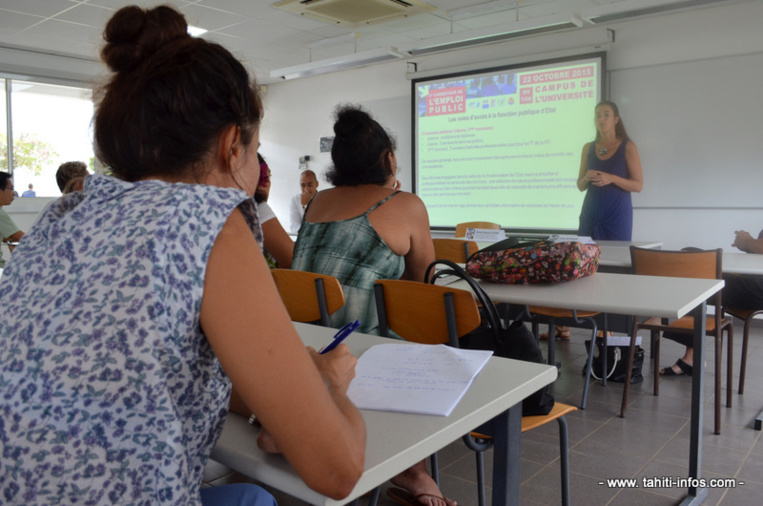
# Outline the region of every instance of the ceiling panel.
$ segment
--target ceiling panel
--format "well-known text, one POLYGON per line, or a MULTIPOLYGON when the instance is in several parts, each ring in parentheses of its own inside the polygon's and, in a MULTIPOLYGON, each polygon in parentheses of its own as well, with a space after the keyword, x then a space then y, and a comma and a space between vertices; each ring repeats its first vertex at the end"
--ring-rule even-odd
MULTIPOLYGON (((235 51, 264 84, 277 81, 269 76, 272 69, 287 67, 317 59, 387 46, 397 46, 409 42, 466 30, 496 27, 509 22, 544 16, 554 13, 579 13, 582 9, 619 2, 624 0, 530 0, 489 2, 504 7, 502 11, 451 21, 448 17, 451 10, 483 3, 487 0, 423 0, 437 10, 403 19, 354 28, 332 25, 273 8, 274 0, 166 0, 181 9, 191 24, 209 30, 203 37, 217 41, 235 51), (337 44, 310 51, 306 44, 352 32, 360 33, 356 44, 337 44)), ((84 56, 96 60, 102 43, 101 33, 106 22, 117 9, 130 4, 152 7, 164 0, 0 0, 0 46, 27 47, 57 53, 84 56)), ((728 0, 729 3, 761 0, 728 0)))

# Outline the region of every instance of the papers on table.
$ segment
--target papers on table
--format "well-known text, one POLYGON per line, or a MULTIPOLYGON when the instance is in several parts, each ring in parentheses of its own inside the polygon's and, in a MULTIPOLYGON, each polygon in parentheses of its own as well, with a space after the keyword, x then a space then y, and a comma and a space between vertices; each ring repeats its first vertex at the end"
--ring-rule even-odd
POLYGON ((584 244, 597 244, 590 236, 564 235, 551 235, 548 239, 549 241, 557 243, 558 242, 578 242, 584 244))
POLYGON ((359 358, 355 376, 348 390, 348 397, 361 409, 391 411, 448 416, 461 399, 476 375, 484 366, 491 355, 491 351, 457 349, 443 345, 393 344, 376 345, 369 349, 359 358))
POLYGON ((465 232, 465 239, 480 242, 488 242, 492 243, 497 242, 506 238, 505 231, 498 229, 467 228, 465 232))

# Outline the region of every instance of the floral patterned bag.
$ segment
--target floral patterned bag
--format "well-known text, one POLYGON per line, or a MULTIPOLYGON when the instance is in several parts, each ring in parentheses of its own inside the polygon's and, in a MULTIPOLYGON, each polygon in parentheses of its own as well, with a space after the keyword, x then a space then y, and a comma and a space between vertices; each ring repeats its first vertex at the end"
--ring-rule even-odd
POLYGON ((562 283, 594 274, 597 271, 601 246, 594 244, 585 244, 578 242, 557 242, 543 241, 531 243, 518 243, 512 238, 494 244, 475 253, 467 260, 466 271, 470 276, 492 282, 515 284, 562 283))

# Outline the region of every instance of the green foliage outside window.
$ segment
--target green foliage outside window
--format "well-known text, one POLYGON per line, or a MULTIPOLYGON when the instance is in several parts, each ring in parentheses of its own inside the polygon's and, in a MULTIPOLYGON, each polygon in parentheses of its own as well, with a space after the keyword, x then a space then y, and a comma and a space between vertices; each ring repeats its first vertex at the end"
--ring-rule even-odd
MULTIPOLYGON (((13 158, 14 168, 24 168, 32 172, 35 176, 39 176, 45 166, 49 166, 57 163, 58 154, 49 143, 36 137, 34 134, 22 134, 18 139, 14 140, 13 147, 13 158)), ((0 134, 0 167, 8 167, 7 139, 5 135, 0 134)))

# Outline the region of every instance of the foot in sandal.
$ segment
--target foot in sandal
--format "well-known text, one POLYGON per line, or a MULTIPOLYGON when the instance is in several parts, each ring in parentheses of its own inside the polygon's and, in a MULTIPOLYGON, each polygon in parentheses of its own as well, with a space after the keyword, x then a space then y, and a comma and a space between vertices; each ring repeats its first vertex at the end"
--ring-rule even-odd
MULTIPOLYGON (((563 326, 555 326, 555 335, 556 339, 566 340, 570 340, 570 331, 569 327, 563 326)), ((548 340, 548 333, 541 333, 539 336, 541 340, 548 340)))

